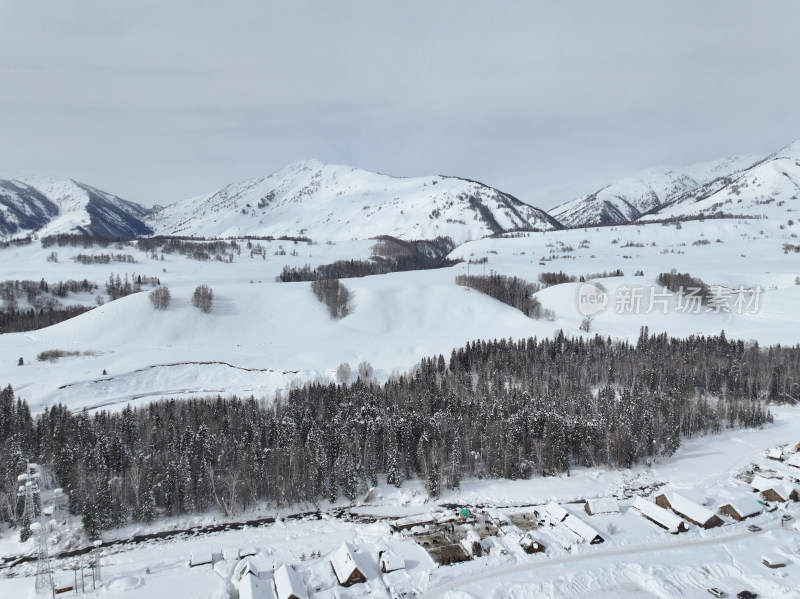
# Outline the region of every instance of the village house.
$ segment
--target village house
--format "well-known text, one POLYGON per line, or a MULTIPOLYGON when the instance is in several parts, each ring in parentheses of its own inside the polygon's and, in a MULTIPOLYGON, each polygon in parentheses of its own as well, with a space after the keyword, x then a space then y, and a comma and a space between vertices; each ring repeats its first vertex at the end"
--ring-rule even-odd
POLYGON ((751 497, 744 496, 739 498, 734 501, 724 504, 718 508, 720 513, 732 518, 737 521, 741 521, 747 518, 760 514, 763 510, 763 505, 751 497))
POLYGON ((277 599, 274 586, 272 579, 263 579, 258 576, 255 570, 246 565, 243 569, 241 578, 238 582, 239 599, 277 599))
POLYGON ((776 461, 783 461, 783 449, 780 447, 775 447, 767 450, 767 458, 776 461))
POLYGON ((582 541, 591 544, 598 544, 604 542, 604 538, 593 528, 591 526, 572 514, 570 514, 564 519, 563 524, 582 541))
POLYGON ((770 554, 762 556, 762 563, 769 568, 773 569, 785 567, 787 564, 787 560, 779 555, 770 554))
POLYGON ((676 515, 672 512, 662 508, 655 504, 641 497, 635 497, 632 507, 644 517, 672 534, 676 534, 688 531, 688 526, 684 520, 676 515))
POLYGON ((357 583, 363 583, 367 581, 366 577, 357 566, 353 548, 347 543, 345 543, 333 553, 330 559, 331 566, 338 581, 341 586, 349 587, 357 583))
POLYGON ((584 509, 588 515, 594 515, 617 514, 621 513, 616 499, 612 497, 600 498, 588 499, 584 505, 584 509))
POLYGON ((721 518, 705 507, 690 500, 683 496, 676 493, 662 493, 655 498, 656 505, 666 509, 670 509, 686 520, 694 524, 703 528, 708 529, 720 526, 725 523, 721 518))
POLYGON ((223 555, 221 551, 215 552, 209 550, 191 551, 189 562, 189 567, 194 567, 202 565, 212 565, 219 561, 223 560, 223 555))
POLYGON ((778 483, 771 488, 761 491, 761 494, 764 499, 768 501, 777 502, 798 501, 798 497, 799 497, 797 489, 786 483, 778 483))
POLYGON ((380 572, 387 573, 399 570, 405 569, 405 562, 402 557, 390 550, 380 551, 379 558, 380 572))
POLYGON ((551 522, 555 523, 558 522, 562 522, 566 519, 569 514, 563 507, 558 504, 554 502, 551 502, 546 505, 544 510, 546 515, 550 518, 551 522))
POLYGON ((541 543, 533 538, 529 532, 520 538, 519 544, 525 552, 529 554, 540 553, 545 551, 545 546, 541 543))
POLYGON ((436 524, 436 520, 432 514, 419 514, 398 519, 391 522, 391 526, 394 530, 399 531, 409 530, 415 527, 427 527, 436 524))
POLYGON ((274 572, 274 581, 277 599, 308 599, 307 587, 303 584, 293 567, 284 564, 274 572))
POLYGON ((790 500, 794 501, 798 501, 798 491, 791 485, 779 479, 770 479, 760 476, 756 476, 750 484, 756 492, 760 492, 763 499, 774 502, 785 502, 790 500))
POLYGON ((786 462, 787 465, 796 468, 800 469, 800 452, 793 454, 786 462))

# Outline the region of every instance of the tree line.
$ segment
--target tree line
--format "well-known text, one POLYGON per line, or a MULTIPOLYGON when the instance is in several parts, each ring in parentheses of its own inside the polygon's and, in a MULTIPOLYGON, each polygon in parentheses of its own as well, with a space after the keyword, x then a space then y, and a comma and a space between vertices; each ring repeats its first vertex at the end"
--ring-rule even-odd
POLYGON ((696 290, 697 295, 703 303, 707 302, 712 296, 710 289, 701 279, 692 276, 688 273, 679 273, 674 270, 669 273, 660 273, 656 280, 657 284, 675 293, 686 294, 696 290))
POLYGON ((327 308, 332 318, 342 318, 349 313, 349 290, 337 279, 320 279, 311 282, 311 287, 314 294, 327 308))
POLYGON ((130 246, 132 242, 119 238, 111 238, 99 236, 69 233, 62 233, 42 237, 40 241, 43 248, 48 248, 53 246, 64 247, 81 247, 88 250, 96 245, 102 248, 106 248, 113 244, 119 249, 130 246))
POLYGON ((130 254, 106 254, 102 253, 95 255, 79 254, 73 257, 73 260, 82 264, 108 264, 113 262, 136 263, 135 257, 130 254))
POLYGON ((433 497, 446 488, 458 487, 463 476, 516 479, 569 473, 574 466, 626 467, 655 456, 673 454, 683 438, 738 427, 757 427, 773 419, 765 403, 800 401, 800 346, 763 348, 718 336, 681 339, 649 334, 644 328, 636 345, 603 338, 566 338, 476 341, 452 352, 448 360, 442 355, 425 359, 411 372, 379 385, 359 379, 352 384, 311 384, 269 401, 234 397, 164 401, 119 412, 74 413, 59 404, 34 417, 9 386, 0 396, 0 499, 5 498, 3 518, 13 520, 17 477, 27 458, 44 465, 69 495, 71 513, 81 514, 89 534, 130 521, 149 521, 160 514, 181 514, 215 507, 228 516, 264 500, 273 506, 354 498, 381 479, 398 486, 407 478, 420 477, 433 497))
POLYGON ((224 262, 232 262, 234 254, 241 255, 241 246, 234 240, 227 241, 221 240, 199 240, 191 238, 157 236, 148 238, 141 238, 136 241, 137 248, 151 255, 155 259, 159 253, 164 254, 176 253, 198 261, 207 261, 213 259, 224 262))
POLYGON ((431 240, 404 241, 388 236, 380 236, 372 249, 374 255, 368 260, 341 260, 318 266, 312 269, 309 264, 301 268, 285 266, 275 281, 282 282, 301 282, 331 279, 353 278, 407 271, 445 268, 457 264, 462 261, 450 259, 446 256, 454 249, 455 243, 448 237, 441 237, 431 240))
POLYGON ((491 271, 489 275, 457 275, 455 279, 456 284, 472 288, 523 312, 527 317, 539 319, 543 314, 541 304, 534 294, 540 290, 540 286, 514 276, 510 277, 491 271))

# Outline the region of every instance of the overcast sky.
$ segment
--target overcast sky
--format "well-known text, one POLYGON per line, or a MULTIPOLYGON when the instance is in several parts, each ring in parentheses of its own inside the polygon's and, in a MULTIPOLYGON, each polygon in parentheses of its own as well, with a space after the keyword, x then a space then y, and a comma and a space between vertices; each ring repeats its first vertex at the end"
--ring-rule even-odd
POLYGON ((230 182, 267 174, 290 163, 311 158, 402 176, 452 174, 479 180, 546 208, 575 192, 657 165, 680 166, 742 153, 767 154, 800 137, 800 1, 587 2, 382 0, 284 1, 0 0, 0 172, 67 175, 142 204, 166 203, 215 190, 230 182))

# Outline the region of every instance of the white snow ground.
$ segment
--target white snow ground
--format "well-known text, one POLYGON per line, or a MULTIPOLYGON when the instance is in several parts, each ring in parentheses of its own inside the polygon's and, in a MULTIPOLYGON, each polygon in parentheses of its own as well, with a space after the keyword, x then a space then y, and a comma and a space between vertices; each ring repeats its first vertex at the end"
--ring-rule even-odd
MULTIPOLYGON (((709 220, 672 225, 651 224, 532 233, 516 238, 487 238, 458 246, 452 256, 488 262, 430 271, 400 273, 345 280, 352 297, 350 315, 334 322, 305 283, 278 283, 274 280, 285 265, 321 264, 347 258, 368 258, 373 241, 305 244, 282 241, 264 242, 267 258, 251 257, 245 247, 232 263, 198 262, 175 254, 158 261, 135 249, 42 248, 38 245, 0 249, 0 279, 91 280, 102 287, 111 272, 158 276, 171 290, 173 301, 166 312, 154 311, 145 292, 107 303, 79 317, 42 330, 0 335, 0 381, 11 384, 37 411, 61 401, 72 408, 109 406, 173 396, 200 396, 225 392, 270 397, 275 391, 318 378, 331 380, 340 363, 371 362, 380 381, 410 368, 423 357, 441 353, 448 357, 452 349, 476 338, 551 336, 559 329, 577 336, 583 316, 578 309, 579 282, 542 289, 538 296, 544 308, 555 311, 555 321, 532 320, 502 303, 454 284, 457 273, 498 272, 536 282, 539 272, 560 271, 577 276, 621 268, 626 276, 599 280, 610 297, 607 309, 594 317, 590 333, 635 340, 642 325, 677 336, 726 333, 728 337, 768 344, 796 344, 799 338, 800 264, 796 253, 784 253, 783 245, 800 243, 795 236, 800 227, 767 220, 709 220), (655 284, 656 274, 674 269, 699 277, 711 285, 759 290, 749 310, 713 313, 678 312, 675 294, 648 312, 650 296, 662 292, 655 284), (129 252, 138 260, 135 264, 81 265, 71 259, 75 254, 129 252), (189 304, 197 284, 211 285, 216 295, 212 314, 203 314, 189 304), (38 353, 52 348, 90 353, 50 363, 36 361, 38 353), (624 294, 640 296, 640 310, 622 301, 624 294), (58 251, 58 262, 46 261, 52 250, 58 251), (274 255, 281 247, 288 255, 274 255)), ((86 294, 63 302, 95 305, 93 296, 86 294)))
MULTIPOLYGON (((165 313, 154 311, 145 292, 106 304, 70 321, 35 332, 0 335, 0 385, 8 383, 38 411, 61 401, 73 409, 102 407, 115 409, 160 398, 233 393, 261 397, 318 377, 332 379, 339 363, 371 362, 380 381, 411 367, 422 357, 448 352, 474 338, 551 336, 560 328, 570 335, 579 335, 578 283, 555 286, 538 292, 543 306, 555 312, 555 320, 531 320, 505 305, 453 284, 456 273, 497 271, 535 281, 540 272, 561 270, 575 275, 623 269, 625 277, 601 280, 611 300, 607 309, 594 317, 590 332, 635 341, 642 325, 677 336, 724 332, 730 338, 795 345, 799 339, 800 261, 794 252, 784 253, 784 244, 797 244, 798 225, 781 220, 710 220, 672 225, 650 224, 536 233, 513 238, 486 238, 458 247, 453 256, 489 261, 434 271, 402 273, 343 281, 352 292, 352 312, 340 321, 331 320, 306 283, 286 284, 273 281, 284 265, 313 265, 370 256, 371 241, 320 243, 264 242, 267 258, 251 257, 245 247, 232 263, 198 262, 172 254, 159 261, 133 249, 42 248, 38 245, 0 249, 0 279, 89 279, 102 285, 112 272, 157 276, 172 290, 173 302, 165 313), (760 290, 758 309, 748 313, 680 313, 671 294, 664 309, 643 313, 657 274, 675 268, 715 285, 760 290), (70 260, 74 254, 108 252, 133 253, 137 264, 81 265, 70 260), (209 284, 215 292, 214 310, 206 315, 191 307, 189 297, 197 284, 209 284), (638 314, 617 309, 619 296, 640 286, 644 304, 638 314), (35 360, 38 353, 52 349, 75 350, 84 354, 50 363, 35 360), (52 250, 58 251, 58 262, 46 261, 52 250), (274 255, 281 245, 288 255, 274 255)), ((720 436, 688 440, 674 457, 625 471, 573 470, 572 476, 524 481, 465 480, 460 491, 445 495, 440 503, 497 506, 507 512, 523 506, 614 495, 621 498, 622 515, 587 517, 574 504, 566 507, 604 534, 610 522, 616 529, 601 546, 573 545, 570 551, 558 544, 568 532, 541 532, 546 554, 525 556, 508 535, 498 540, 507 552, 453 566, 437 567, 416 543, 392 534, 385 520, 370 525, 335 519, 289 521, 265 527, 152 543, 129 550, 105 549, 102 585, 92 593, 122 597, 237 597, 231 578, 234 559, 190 570, 186 565, 190 552, 259 547, 261 561, 295 564, 314 599, 333 597, 334 583, 324 557, 346 540, 354 543, 373 573, 378 540, 406 558, 407 570, 339 593, 340 597, 390 596, 385 581, 399 591, 434 597, 702 597, 709 585, 726 589, 730 596, 747 587, 765 597, 798 597, 800 534, 779 524, 783 510, 800 518, 796 504, 742 523, 672 537, 631 511, 624 491, 661 485, 714 508, 749 490, 735 475, 755 462, 798 478, 787 466, 768 462, 763 453, 774 445, 800 442, 800 412, 792 408, 775 409, 776 422, 763 430, 727 432, 720 436), (790 564, 773 572, 759 563, 764 553, 782 555, 790 564), (757 534, 745 530, 752 520, 764 529, 757 534), (323 558, 300 559, 318 550, 323 558)), ((387 517, 431 510, 420 485, 410 480, 399 491, 382 485, 376 500, 358 511, 387 517)), ((1 596, 32 597, 32 564, 0 571, 1 596)), ((33 551, 32 540, 22 547, 13 532, 0 536, 0 556, 33 551)), ((215 515, 201 515, 186 521, 157 522, 151 530, 210 521, 215 515)), ((86 293, 76 300, 94 305, 94 296, 86 293)), ((249 517, 275 513, 263 506, 249 517)), ((111 534, 133 535, 132 528, 111 534)), ((60 544, 72 537, 64 531, 60 544)))

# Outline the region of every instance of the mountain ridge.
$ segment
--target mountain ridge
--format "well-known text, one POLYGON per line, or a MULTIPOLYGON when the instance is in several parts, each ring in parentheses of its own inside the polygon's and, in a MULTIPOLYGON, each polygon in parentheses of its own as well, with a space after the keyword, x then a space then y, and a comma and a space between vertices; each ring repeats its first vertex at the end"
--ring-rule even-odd
POLYGON ((0 179, 0 235, 10 236, 26 233, 45 235, 59 233, 79 233, 112 238, 131 239, 154 233, 142 220, 151 212, 147 208, 73 179, 34 175, 0 179))
POLYGON ((314 159, 289 165, 269 175, 230 184, 210 194, 179 201, 153 213, 147 221, 159 234, 229 236, 258 235, 262 236, 299 235, 329 241, 389 235, 402 239, 429 239, 447 235, 460 244, 489 235, 520 229, 549 230, 561 228, 559 222, 542 210, 529 205, 506 193, 473 180, 453 176, 393 177, 343 165, 326 165, 314 159))

